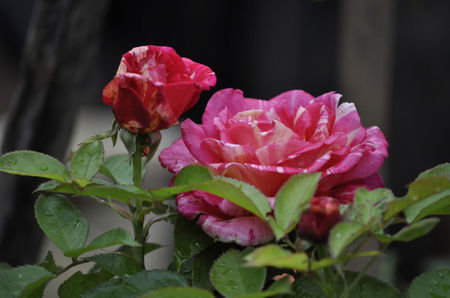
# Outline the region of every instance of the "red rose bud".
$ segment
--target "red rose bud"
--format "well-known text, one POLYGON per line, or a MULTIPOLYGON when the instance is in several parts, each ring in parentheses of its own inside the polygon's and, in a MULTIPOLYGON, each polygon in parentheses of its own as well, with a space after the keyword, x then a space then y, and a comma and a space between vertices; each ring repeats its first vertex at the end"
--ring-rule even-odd
POLYGON ((298 226, 299 235, 304 238, 316 242, 325 242, 332 227, 342 219, 339 210, 339 204, 335 199, 325 196, 321 197, 315 197, 311 200, 309 209, 306 213, 302 214, 301 220, 298 226))
POLYGON ((202 91, 207 90, 216 84, 216 76, 210 68, 186 58, 181 58, 171 47, 155 46, 150 45, 135 48, 124 54, 115 77, 103 90, 103 103, 112 106, 113 112, 118 123, 133 133, 148 133, 167 128, 178 123, 179 116, 196 104, 202 91))

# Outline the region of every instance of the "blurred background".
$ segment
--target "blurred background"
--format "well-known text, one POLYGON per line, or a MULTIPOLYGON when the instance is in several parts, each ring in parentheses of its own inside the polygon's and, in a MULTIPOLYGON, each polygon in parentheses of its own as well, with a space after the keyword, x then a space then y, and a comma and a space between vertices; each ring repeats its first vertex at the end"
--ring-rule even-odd
MULTIPOLYGON (((0 0, 0 121, 2 136, 2 153, 18 149, 31 149, 45 152, 64 160, 80 140, 108 129, 113 118, 109 107, 102 104, 101 90, 114 76, 122 54, 136 46, 151 44, 172 46, 182 56, 209 66, 216 72, 218 83, 212 91, 203 93, 198 105, 184 115, 198 122, 209 97, 216 91, 228 87, 242 89, 247 97, 268 99, 289 89, 302 89, 316 96, 334 90, 344 95, 344 101, 355 101, 364 126, 379 125, 390 143, 390 156, 381 170, 386 184, 398 197, 405 194, 407 185, 423 170, 450 160, 450 54, 450 0, 324 0, 246 1, 224 0, 169 1, 69 0, 28 0, 12 1, 0 0)), ((46 244, 33 217, 33 201, 30 196, 38 181, 1 174, 0 239, 0 261, 16 265, 34 262, 44 254, 46 244)), ((393 246, 384 264, 379 265, 378 275, 400 286, 421 272, 440 266, 450 266, 450 221, 444 218, 433 233, 412 243, 393 246)), ((96 222, 90 224, 107 228, 122 223, 120 218, 88 202, 78 202, 86 215, 96 222)), ((162 269, 170 259, 171 227, 163 224, 153 238, 167 244, 167 249, 148 262, 162 269)), ((167 183, 171 176, 161 168, 153 175, 159 178, 145 181, 149 187, 167 183)), ((180 135, 176 126, 165 133, 163 146, 167 146, 180 135)), ((108 150, 109 154, 120 151, 121 147, 108 150)), ((92 230, 91 239, 102 231, 92 230)))

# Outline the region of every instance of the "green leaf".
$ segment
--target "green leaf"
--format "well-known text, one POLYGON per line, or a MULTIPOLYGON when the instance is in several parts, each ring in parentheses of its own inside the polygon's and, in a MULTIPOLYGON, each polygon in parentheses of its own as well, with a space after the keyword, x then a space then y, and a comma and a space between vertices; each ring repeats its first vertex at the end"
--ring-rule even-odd
POLYGON ((101 197, 105 198, 124 202, 128 203, 132 199, 137 199, 149 201, 152 201, 152 198, 148 191, 144 190, 143 188, 132 185, 113 185, 109 186, 99 185, 94 185, 90 184, 82 191, 80 191, 79 195, 92 196, 101 197))
POLYGON ((48 251, 48 252, 45 259, 39 265, 47 270, 52 273, 55 274, 59 271, 59 269, 56 264, 51 251, 48 251))
POLYGON ((244 257, 247 266, 252 266, 261 267, 270 266, 280 268, 286 268, 295 269, 301 271, 308 271, 308 263, 309 259, 307 254, 302 252, 300 253, 292 253, 291 251, 283 249, 279 246, 275 244, 270 244, 259 248, 255 250, 251 253, 244 257))
POLYGON ((290 291, 291 286, 291 282, 289 277, 284 277, 274 282, 267 290, 260 292, 237 296, 237 298, 258 298, 273 297, 277 295, 286 294, 292 294, 291 289, 290 291))
POLYGON ((284 232, 284 234, 288 233, 293 229, 300 219, 301 214, 309 207, 309 203, 315 192, 321 175, 320 173, 311 173, 309 174, 299 174, 292 177, 283 185, 276 195, 275 212, 275 217, 277 222, 284 232))
POLYGON ((450 178, 450 163, 444 163, 427 170, 421 173, 416 179, 416 180, 422 178, 427 178, 441 176, 445 176, 449 178, 450 178))
MULTIPOLYGON (((368 275, 364 274, 361 278, 353 288, 350 292, 349 298, 357 298, 361 297, 368 298, 377 298, 381 297, 386 298, 400 298, 402 297, 397 289, 382 281, 368 275)), ((360 273, 358 272, 346 272, 345 274, 347 282, 349 285, 357 278, 360 273)), ((342 287, 342 282, 337 285, 342 287)))
POLYGON ((179 172, 175 178, 173 185, 176 186, 183 185, 198 184, 209 181, 213 179, 213 177, 207 167, 200 165, 190 165, 185 167, 179 172))
POLYGON ((444 191, 431 196, 409 207, 404 211, 406 220, 411 223, 419 220, 426 216, 433 215, 443 215, 450 214, 450 189, 444 191))
POLYGON ((330 233, 328 243, 331 255, 334 257, 338 257, 344 250, 347 247, 357 239, 361 234, 365 232, 364 227, 357 223, 353 222, 340 222, 334 226, 330 233))
POLYGON ((80 148, 76 151, 72 158, 71 165, 71 175, 72 179, 82 187, 83 187, 90 183, 90 182, 98 172, 103 161, 104 154, 103 143, 100 141, 93 141, 95 142, 82 144, 80 148))
POLYGON ((294 283, 292 285, 292 290, 295 294, 294 298, 295 297, 322 298, 327 296, 323 291, 318 284, 311 279, 305 276, 297 276, 294 283))
POLYGON ((28 176, 33 176, 51 179, 63 182, 70 182, 70 175, 66 167, 56 159, 48 155, 42 153, 31 151, 15 151, 2 155, 0 158, 0 170, 7 173, 28 176))
POLYGON ((20 293, 18 297, 21 298, 38 298, 43 296, 43 293, 48 281, 54 278, 55 276, 56 275, 52 275, 50 276, 46 276, 42 277, 38 280, 32 283, 27 285, 20 293))
POLYGON ((158 270, 153 270, 149 271, 145 271, 132 276, 122 278, 114 279, 102 284, 87 292, 83 297, 88 298, 132 298, 160 288, 173 287, 187 287, 188 285, 185 279, 179 275, 168 271, 158 270))
POLYGON ((134 258, 123 254, 111 253, 104 254, 100 254, 87 258, 91 261, 102 267, 106 270, 115 275, 123 277, 123 276, 136 274, 142 270, 139 265, 134 258))
POLYGON ((377 227, 379 227, 381 223, 382 217, 386 209, 388 203, 390 203, 394 198, 392 192, 388 189, 381 188, 370 191, 363 187, 358 189, 355 193, 354 200, 354 209, 352 210, 354 214, 350 214, 350 218, 352 218, 363 225, 367 225, 372 222, 376 224, 377 227))
POLYGON ((425 235, 429 233, 437 224, 439 222, 439 218, 429 218, 419 221, 407 226, 391 237, 391 241, 395 241, 408 242, 425 235))
MULTIPOLYGON (((100 169, 100 173, 104 174, 113 180, 117 184, 121 184, 128 185, 133 184, 133 169, 130 158, 129 154, 119 154, 121 155, 116 155, 105 158, 105 159, 100 169)), ((142 173, 141 177, 145 177, 145 157, 142 160, 142 173)))
POLYGON ((51 180, 50 180, 39 185, 37 189, 33 192, 45 192, 64 193, 69 194, 80 195, 81 191, 75 186, 70 183, 63 183, 59 181, 51 180))
POLYGON ((191 277, 192 281, 192 286, 208 290, 213 291, 214 289, 210 281, 209 272, 214 262, 226 249, 223 243, 218 242, 212 245, 200 253, 193 257, 191 277))
POLYGON ((30 286, 23 295, 28 295, 28 297, 36 290, 40 290, 39 287, 48 280, 54 277, 50 272, 39 266, 35 265, 33 266, 23 266, 12 269, 5 272, 0 277, 0 297, 4 298, 11 297, 16 297, 29 286, 30 286))
POLYGON ((12 269, 12 268, 9 264, 5 263, 0 263, 0 276, 5 272, 6 272, 12 269))
POLYGON ((39 225, 43 231, 55 245, 65 252, 66 251, 83 247, 86 241, 88 233, 88 224, 87 220, 75 206, 67 199, 61 195, 49 194, 51 195, 41 194, 35 204, 35 215, 39 225))
POLYGON ((213 285, 223 296, 234 296, 247 294, 260 291, 264 284, 266 273, 266 268, 256 268, 244 267, 242 257, 245 255, 246 251, 239 251, 234 249, 230 249, 217 260, 212 267, 210 273, 210 278, 213 285))
POLYGON ((211 177, 209 173, 205 167, 197 165, 185 167, 177 176, 173 187, 150 190, 150 193, 154 200, 164 200, 173 195, 194 190, 201 190, 221 197, 249 211, 264 220, 267 220, 267 215, 271 210, 268 199, 257 189, 251 185, 234 179, 223 177, 211 177), (191 184, 180 184, 182 183, 193 183, 191 184))
POLYGON ((450 297, 450 269, 442 269, 434 271, 425 273, 414 279, 409 288, 408 293, 409 293, 408 298, 431 298, 450 297))
POLYGON ((174 260, 177 270, 179 270, 182 264, 193 256, 199 253, 213 243, 213 239, 203 232, 193 221, 189 221, 182 216, 183 215, 178 215, 174 231, 174 260))
POLYGON ((201 289, 185 287, 168 287, 166 288, 162 288, 145 294, 140 298, 172 298, 176 297, 191 298, 214 298, 215 296, 211 293, 205 290, 201 289))
POLYGON ((86 252, 99 249, 121 244, 131 246, 139 246, 139 243, 133 240, 133 239, 129 233, 123 229, 119 228, 114 229, 110 230, 101 235, 96 238, 87 246, 82 248, 71 250, 65 252, 65 256, 72 257, 77 257, 86 252))
POLYGON ((124 128, 121 128, 119 132, 119 136, 125 147, 130 156, 134 154, 136 151, 136 143, 138 136, 138 134, 135 134, 130 132, 124 128))
MULTIPOLYGON (((444 201, 448 201, 450 186, 450 177, 444 176, 425 176, 425 177, 416 179, 413 183, 410 184, 408 193, 405 197, 390 204, 387 209, 388 210, 384 218, 387 220, 404 210, 416 204, 418 204, 425 200, 429 200, 428 203, 435 203, 442 200, 444 201), (438 196, 433 199, 430 198, 436 195, 438 196), (445 194, 437 195, 443 193, 445 194)), ((419 207, 411 209, 409 217, 412 220, 417 220, 418 216, 416 214, 421 211, 424 206, 419 205, 419 207)), ((427 203, 423 204, 427 206, 427 203)))
POLYGON ((96 286, 111 279, 114 275, 104 270, 97 273, 92 273, 84 274, 78 271, 71 276, 66 280, 61 285, 58 290, 58 296, 61 298, 78 298, 82 296, 86 292, 96 286))

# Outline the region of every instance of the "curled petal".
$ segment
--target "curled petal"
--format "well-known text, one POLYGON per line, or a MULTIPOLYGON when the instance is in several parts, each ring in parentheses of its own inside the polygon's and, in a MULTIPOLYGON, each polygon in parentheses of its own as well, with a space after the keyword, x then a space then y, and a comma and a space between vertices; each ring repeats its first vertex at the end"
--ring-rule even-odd
POLYGON ((239 245, 244 246, 254 246, 266 243, 272 240, 274 236, 270 227, 264 222, 256 216, 237 217, 229 219, 222 219, 209 215, 202 215, 197 222, 206 233, 212 237, 217 238, 222 242, 228 243, 229 242, 234 242, 239 245))

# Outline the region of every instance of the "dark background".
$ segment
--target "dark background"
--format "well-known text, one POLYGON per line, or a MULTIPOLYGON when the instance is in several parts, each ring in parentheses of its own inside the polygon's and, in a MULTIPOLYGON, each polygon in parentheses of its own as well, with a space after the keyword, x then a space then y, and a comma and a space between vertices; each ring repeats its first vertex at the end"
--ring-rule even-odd
MULTIPOLYGON (((405 186, 422 171, 450 159, 450 127, 448 115, 450 111, 450 0, 369 0, 315 1, 311 0, 259 1, 206 0, 188 1, 110 1, 32 0, 12 1, 0 0, 0 112, 9 117, 2 150, 31 149, 43 151, 62 158, 66 151, 67 138, 78 107, 85 104, 101 105, 101 90, 114 75, 122 54, 133 47, 148 44, 173 46, 180 55, 209 66, 216 72, 218 84, 211 92, 203 93, 198 105, 184 116, 199 121, 206 102, 213 92, 228 87, 242 89, 247 97, 269 98, 289 89, 303 89, 316 96, 331 90, 341 92, 346 100, 355 102, 365 126, 379 125, 385 133, 390 144, 390 156, 383 169, 386 184, 400 197, 406 192, 405 186)), ((35 182, 12 182, 2 174, 3 188, 12 194, 2 196, 0 219, 0 260, 16 265, 33 262, 36 254, 19 246, 38 246, 41 238, 33 218, 29 195, 35 182), (28 198, 14 199, 16 195, 28 198)), ((426 268, 427 258, 450 256, 449 219, 442 221, 433 233, 411 244, 394 246, 398 253, 398 282, 408 280, 426 268)))

